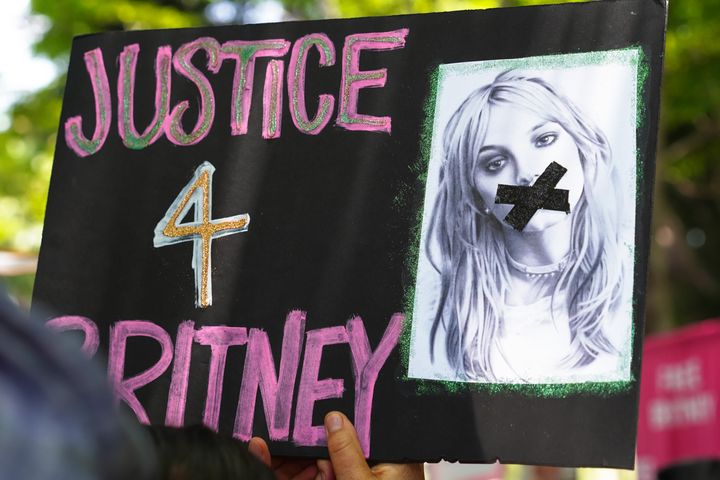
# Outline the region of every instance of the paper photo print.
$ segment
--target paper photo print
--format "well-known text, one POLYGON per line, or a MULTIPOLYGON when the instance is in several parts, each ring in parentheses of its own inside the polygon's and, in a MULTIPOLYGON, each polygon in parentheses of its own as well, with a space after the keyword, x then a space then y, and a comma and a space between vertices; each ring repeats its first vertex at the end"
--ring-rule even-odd
POLYGON ((641 52, 636 49, 439 65, 434 99, 429 100, 432 127, 416 280, 408 377, 463 382, 510 384, 544 384, 630 381, 634 311, 632 307, 636 180, 636 136, 641 52))

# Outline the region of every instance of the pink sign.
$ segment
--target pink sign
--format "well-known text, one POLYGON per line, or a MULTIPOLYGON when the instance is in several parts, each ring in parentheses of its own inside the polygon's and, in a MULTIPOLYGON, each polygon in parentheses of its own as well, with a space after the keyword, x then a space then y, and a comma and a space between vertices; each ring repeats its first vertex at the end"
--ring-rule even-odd
POLYGON ((504 476, 504 467, 501 463, 487 464, 464 464, 447 462, 443 461, 438 463, 431 463, 427 464, 426 472, 431 480, 501 480, 504 476))
POLYGON ((704 321, 668 334, 653 336, 646 339, 643 357, 637 451, 639 468, 642 478, 654 478, 657 470, 674 463, 697 459, 720 458, 720 418, 717 411, 718 401, 720 397, 720 319, 704 321))

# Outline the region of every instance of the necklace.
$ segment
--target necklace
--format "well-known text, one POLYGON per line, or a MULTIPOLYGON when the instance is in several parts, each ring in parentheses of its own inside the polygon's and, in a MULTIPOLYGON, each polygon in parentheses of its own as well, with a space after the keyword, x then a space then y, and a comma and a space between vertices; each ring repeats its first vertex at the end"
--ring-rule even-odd
POLYGON ((558 262, 546 265, 534 266, 526 265, 519 262, 512 258, 508 253, 506 256, 508 263, 512 268, 519 272, 524 274, 527 278, 546 277, 553 277, 557 273, 561 272, 565 268, 569 261, 572 253, 569 253, 558 262))

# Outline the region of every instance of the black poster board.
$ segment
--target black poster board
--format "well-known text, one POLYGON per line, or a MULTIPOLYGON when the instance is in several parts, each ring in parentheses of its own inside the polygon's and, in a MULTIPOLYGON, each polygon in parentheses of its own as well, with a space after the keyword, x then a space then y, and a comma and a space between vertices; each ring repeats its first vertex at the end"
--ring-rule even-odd
POLYGON ((252 434, 268 438, 276 455, 324 456, 323 414, 338 408, 354 420, 369 458, 388 461, 451 460, 577 466, 633 467, 639 369, 665 8, 654 0, 631 0, 526 8, 183 30, 110 33, 78 37, 73 45, 33 302, 59 312, 49 323, 59 330, 83 330, 85 352, 103 357, 119 397, 142 421, 175 425, 204 423, 245 440, 252 434))

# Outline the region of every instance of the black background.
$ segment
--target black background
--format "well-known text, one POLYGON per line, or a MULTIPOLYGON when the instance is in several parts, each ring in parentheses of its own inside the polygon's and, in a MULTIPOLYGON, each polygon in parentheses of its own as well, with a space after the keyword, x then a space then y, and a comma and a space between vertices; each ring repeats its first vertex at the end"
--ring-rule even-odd
MULTIPOLYGON (((278 364, 285 317, 292 308, 308 311, 306 330, 344 324, 353 314, 362 316, 374 350, 393 313, 404 311, 405 292, 415 282, 408 253, 416 240, 411 233, 422 204, 424 186, 412 168, 420 161, 420 138, 431 73, 439 64, 616 49, 640 45, 649 63, 649 76, 643 92, 644 120, 638 130, 638 149, 645 168, 639 184, 635 283, 636 331, 641 333, 665 11, 655 0, 638 0, 437 14, 180 30, 116 33, 80 37, 74 42, 51 185, 34 301, 51 307, 59 314, 87 316, 99 324, 103 356, 110 325, 118 320, 148 320, 162 325, 174 340, 178 322, 192 318, 197 326, 223 324, 266 329, 278 364), (135 92, 135 123, 141 132, 153 117, 155 52, 160 45, 179 46, 205 35, 220 41, 283 38, 291 41, 315 31, 326 33, 336 46, 336 65, 319 69, 316 49, 308 55, 305 104, 312 118, 321 92, 336 96, 334 120, 316 137, 299 133, 290 118, 285 84, 281 139, 265 140, 261 137, 263 80, 268 59, 257 59, 248 134, 231 137, 229 122, 234 62, 224 62, 218 74, 206 73, 215 91, 216 115, 210 134, 195 146, 177 147, 164 137, 141 151, 126 149, 117 133, 117 58, 125 45, 140 43, 135 92), (194 275, 191 266, 192 242, 154 249, 153 229, 203 160, 215 165, 212 218, 250 213, 250 231, 213 241, 213 306, 203 310, 195 307, 194 275), (333 125, 339 103, 342 45, 347 34, 395 30, 409 27, 406 47, 392 51, 362 51, 360 70, 387 68, 388 78, 385 88, 360 90, 358 113, 392 117, 392 134, 348 131, 333 125), (65 145, 62 125, 71 116, 82 115, 85 135, 93 134, 95 113, 91 86, 81 55, 97 47, 102 48, 113 99, 112 129, 101 152, 81 159, 65 145)), ((408 379, 397 347, 379 374, 372 411, 371 458, 378 460, 454 460, 577 466, 633 466, 638 385, 616 394, 579 393, 549 399, 515 391, 495 391, 418 393, 418 383, 408 379)), ((316 402, 314 424, 319 426, 326 411, 340 408, 352 418, 354 397, 350 350, 348 344, 325 347, 319 378, 344 378, 344 398, 316 402)), ((210 348, 194 344, 185 423, 202 422, 210 348)), ((222 431, 232 431, 246 347, 229 348, 220 421, 222 431)), ((171 368, 162 377, 136 392, 154 423, 163 423, 171 368)), ((133 338, 129 341, 125 377, 146 369, 158 359, 159 349, 153 340, 133 338)), ((197 118, 197 88, 173 71, 171 106, 188 98, 192 107, 184 116, 188 132, 197 118)), ((270 445, 274 454, 327 455, 323 448, 296 448, 290 441, 270 445)), ((261 398, 257 401, 253 434, 267 436, 261 398)), ((207 73, 205 54, 199 51, 192 62, 207 73)), ((634 351, 641 351, 641 335, 635 335, 634 351)), ((637 356, 631 368, 637 379, 640 367, 637 356)))

